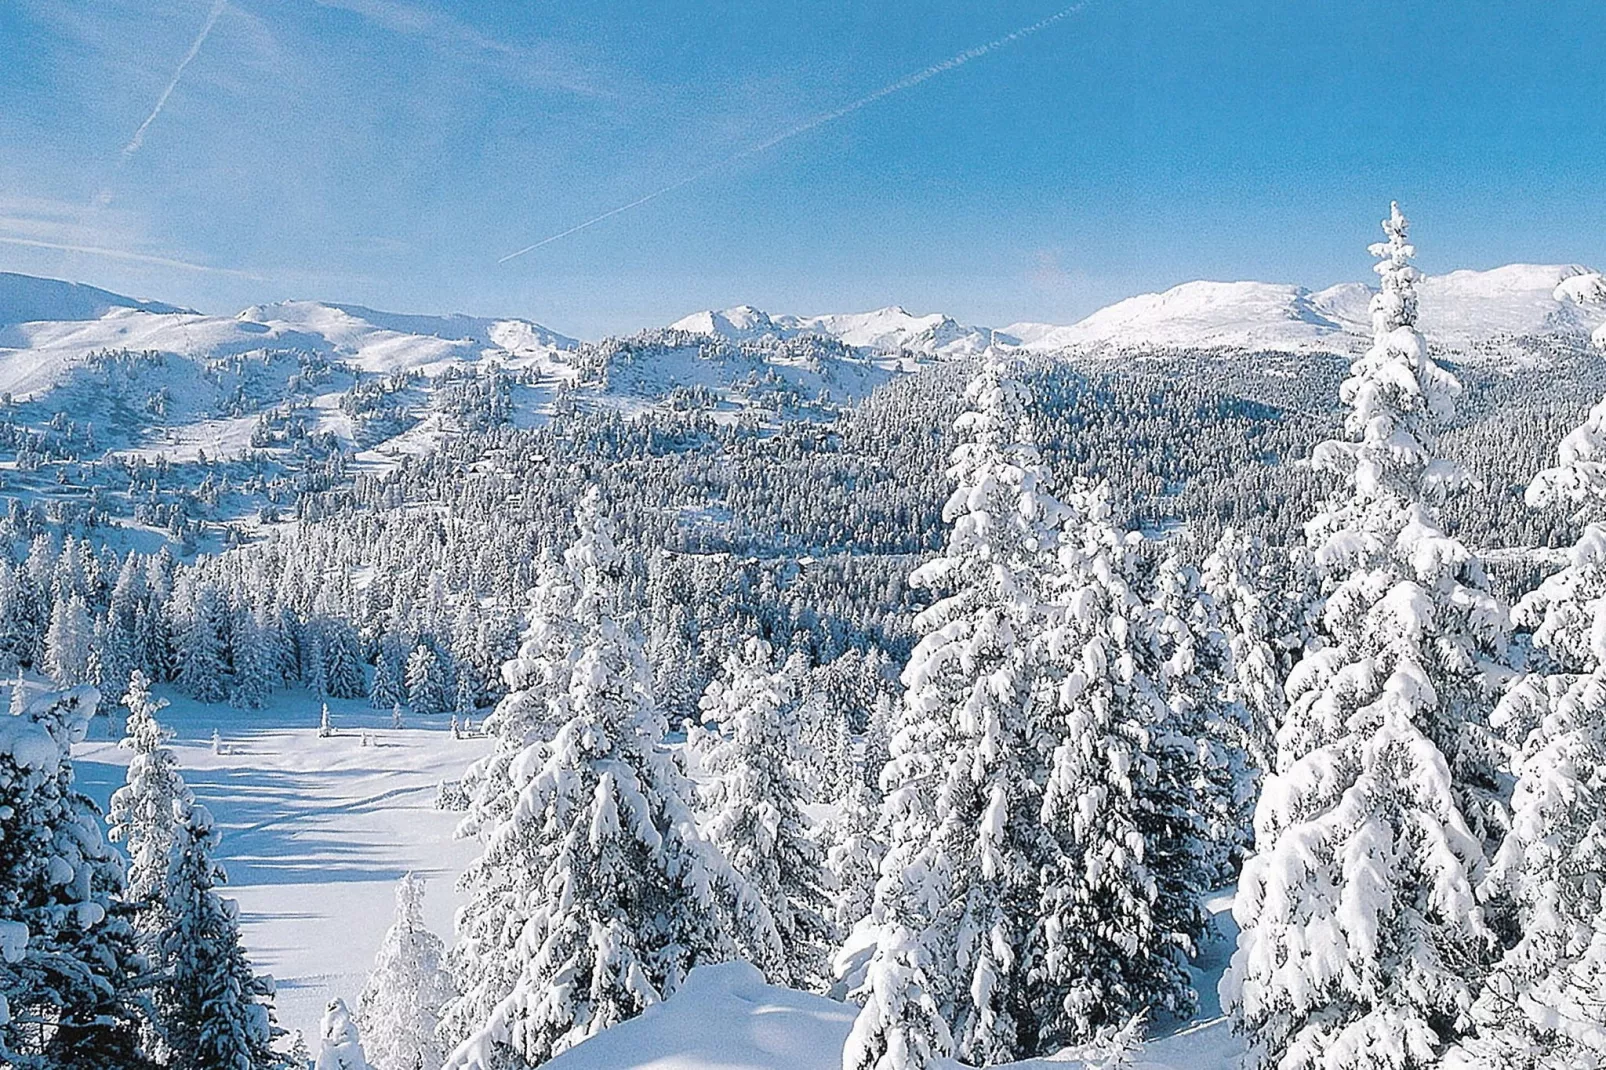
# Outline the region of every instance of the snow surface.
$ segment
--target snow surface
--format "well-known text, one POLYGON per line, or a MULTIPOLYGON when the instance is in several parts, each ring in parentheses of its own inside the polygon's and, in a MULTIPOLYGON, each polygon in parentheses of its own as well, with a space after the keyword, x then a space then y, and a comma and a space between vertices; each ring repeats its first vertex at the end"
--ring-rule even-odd
MULTIPOLYGON (((450 943, 456 877, 476 853, 476 844, 452 838, 459 814, 433 808, 437 783, 455 778, 490 746, 487 740, 451 738, 446 717, 413 717, 401 731, 390 728, 390 711, 372 711, 364 701, 328 700, 337 736, 318 739, 319 701, 303 689, 275 693, 268 708, 252 712, 201 704, 160 686, 153 691, 173 703, 159 717, 178 734, 172 743, 185 781, 214 816, 224 836, 218 856, 230 878, 222 893, 240 902, 243 939, 256 967, 276 977, 279 1024, 304 1032, 313 1048, 325 1006, 336 995, 355 1002, 393 914, 396 881, 411 870, 428 880, 424 914, 428 927, 450 943), (212 753, 212 729, 220 731, 226 754, 212 753), (360 745, 364 729, 374 745, 360 745)), ((73 748, 78 781, 104 809, 113 790, 122 784, 129 754, 116 746, 106 716, 98 716, 87 741, 73 748)))
MULTIPOLYGON (((545 1064, 549 1070, 840 1070, 842 1049, 857 1008, 827 998, 767 985, 755 967, 743 962, 695 969, 680 990, 667 1001, 588 1040, 545 1064)), ((1226 1070, 1235 1068, 1243 1047, 1222 1019, 1150 1043, 1132 1065, 1133 1070, 1226 1070)), ((1021 1070, 1072 1070, 1083 1063, 1039 1059, 1001 1065, 1021 1070)))

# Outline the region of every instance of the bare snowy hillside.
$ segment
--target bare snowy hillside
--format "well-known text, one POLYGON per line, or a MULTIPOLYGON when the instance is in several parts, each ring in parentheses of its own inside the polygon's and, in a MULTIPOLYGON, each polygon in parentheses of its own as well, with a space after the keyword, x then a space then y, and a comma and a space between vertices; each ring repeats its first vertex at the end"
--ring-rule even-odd
MULTIPOLYGON (((1361 283, 1346 283, 1316 292, 1294 285, 1251 282, 1188 282, 1162 293, 1141 295, 1113 304, 1072 325, 1017 324, 1005 329, 1031 350, 1151 348, 1235 348, 1264 350, 1357 352, 1369 344, 1371 328, 1367 305, 1373 291, 1361 283)), ((1423 278, 1418 289, 1423 332, 1437 344, 1450 348, 1469 349, 1513 338, 1583 339, 1606 324, 1606 301, 1598 273, 1582 266, 1514 264, 1486 271, 1464 270, 1423 278)))

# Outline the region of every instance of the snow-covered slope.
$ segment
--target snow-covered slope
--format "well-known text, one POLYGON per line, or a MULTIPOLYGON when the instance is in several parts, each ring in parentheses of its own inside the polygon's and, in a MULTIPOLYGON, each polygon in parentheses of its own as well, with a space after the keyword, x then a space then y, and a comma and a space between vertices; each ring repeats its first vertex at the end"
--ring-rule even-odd
MULTIPOLYGON (((717 336, 740 342, 768 336, 787 338, 809 333, 838 340, 845 344, 885 354, 912 353, 932 357, 961 357, 979 354, 996 335, 988 328, 964 325, 942 314, 916 315, 896 305, 864 313, 819 315, 811 317, 773 316, 746 304, 722 310, 696 312, 672 324, 670 328, 717 336)), ((1010 345, 1017 341, 1013 336, 997 339, 1010 345)))
MULTIPOLYGON (((1102 349, 1129 347, 1356 351, 1370 341, 1370 323, 1367 306, 1372 290, 1362 283, 1346 283, 1315 292, 1296 285, 1253 282, 1189 282, 1160 293, 1138 295, 1099 310, 1076 324, 1057 328, 1042 324, 1019 324, 1009 328, 1029 350, 1102 349)), ((1424 278, 1419 285, 1420 327, 1431 342, 1456 348, 1513 338, 1559 336, 1579 341, 1606 324, 1606 287, 1599 274, 1579 265, 1514 264, 1485 271, 1462 270, 1424 278)))
POLYGON ((83 296, 78 306, 85 316, 19 321, 0 327, 0 390, 23 396, 58 385, 93 353, 106 350, 150 351, 203 362, 267 349, 295 349, 320 354, 369 372, 385 373, 437 366, 450 361, 475 361, 486 355, 505 357, 535 349, 570 349, 575 341, 530 321, 485 319, 462 316, 435 317, 395 315, 351 306, 298 302, 253 306, 234 316, 207 315, 160 306, 157 310, 110 302, 102 309, 83 296))
POLYGON ((1163 293, 1138 295, 1102 309, 1071 326, 1039 331, 1026 348, 1048 350, 1085 346, 1123 344, 1168 347, 1260 346, 1306 348, 1345 332, 1344 324, 1325 313, 1309 291, 1297 286, 1251 282, 1200 282, 1185 283, 1163 293))
POLYGON ((113 309, 134 309, 154 313, 170 313, 186 311, 175 306, 127 297, 87 285, 0 271, 0 325, 47 320, 67 320, 76 321, 97 319, 113 309))
MULTIPOLYGON (((634 1019, 610 1028, 545 1064, 549 1070, 840 1070, 842 1049, 857 1008, 823 997, 767 985, 757 969, 743 962, 695 969, 677 994, 634 1019)), ((1149 1044, 1128 1067, 1132 1070, 1226 1070, 1237 1067, 1243 1048, 1222 1019, 1149 1044)), ((1001 1064, 1014 1070, 1085 1070, 1088 1064, 1078 1059, 1056 1058, 1001 1064)))

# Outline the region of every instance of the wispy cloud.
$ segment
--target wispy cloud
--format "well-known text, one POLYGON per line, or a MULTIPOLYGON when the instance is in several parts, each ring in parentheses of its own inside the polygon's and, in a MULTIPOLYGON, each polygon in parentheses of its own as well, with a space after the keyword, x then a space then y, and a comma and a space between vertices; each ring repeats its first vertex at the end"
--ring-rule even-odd
POLYGON ((87 219, 83 206, 58 199, 0 194, 0 245, 78 254, 110 260, 172 268, 188 272, 259 280, 263 277, 251 271, 216 266, 152 250, 137 217, 112 207, 95 211, 93 220, 87 219))
POLYGON ((115 260, 167 267, 193 272, 227 276, 264 282, 263 276, 242 270, 216 267, 175 258, 120 249, 0 234, 0 244, 51 250, 92 256, 115 260))
POLYGON ((498 263, 505 263, 645 204, 722 170, 736 162, 765 152, 783 143, 847 117, 888 97, 915 87, 929 80, 1046 29, 1080 12, 1091 0, 1080 1, 1028 25, 905 76, 850 102, 777 133, 626 203, 567 228, 499 258, 498 263))
POLYGON ((384 29, 423 40, 458 59, 467 51, 496 61, 499 71, 512 80, 594 97, 618 97, 619 78, 605 77, 581 60, 546 43, 526 44, 502 40, 442 11, 399 0, 312 0, 317 6, 353 13, 384 29))

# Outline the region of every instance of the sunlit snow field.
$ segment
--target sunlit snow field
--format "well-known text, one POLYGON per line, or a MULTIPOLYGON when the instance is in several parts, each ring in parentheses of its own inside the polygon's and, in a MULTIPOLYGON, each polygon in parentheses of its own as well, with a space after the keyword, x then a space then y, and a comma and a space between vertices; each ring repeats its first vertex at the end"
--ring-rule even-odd
MULTIPOLYGON (((173 703, 158 716, 177 733, 172 745, 186 781, 225 831, 219 857, 229 871, 227 894, 240 902, 243 941, 256 966, 277 978, 279 1022, 314 1039, 326 1002, 338 994, 354 1004, 392 914, 395 882, 409 870, 427 878, 426 920, 449 943, 457 874, 475 855, 475 844, 452 838, 458 815, 434 808, 436 785, 456 776, 489 745, 481 739, 452 739, 448 716, 416 717, 402 730, 391 729, 390 713, 372 710, 365 701, 329 701, 335 737, 318 738, 319 701, 303 689, 276 693, 268 709, 245 711, 197 703, 163 687, 155 690, 173 703), (225 754, 214 755, 211 740, 215 728, 223 739, 225 754)), ((78 780, 103 808, 124 777, 127 755, 109 737, 107 717, 97 716, 88 740, 73 751, 78 780)))

